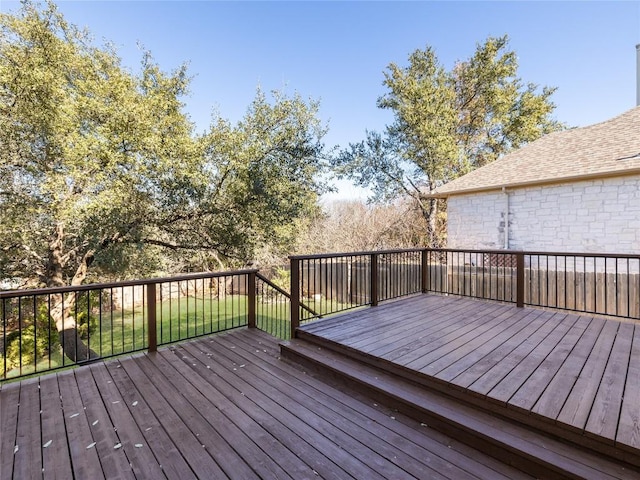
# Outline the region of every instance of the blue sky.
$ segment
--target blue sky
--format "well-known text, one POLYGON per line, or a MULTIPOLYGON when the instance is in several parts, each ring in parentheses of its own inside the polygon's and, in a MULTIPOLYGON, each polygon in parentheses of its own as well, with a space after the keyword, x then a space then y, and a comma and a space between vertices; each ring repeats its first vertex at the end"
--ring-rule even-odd
MULTIPOLYGON (((192 79, 191 94, 186 100, 186 110, 200 132, 207 128, 213 107, 232 122, 241 118, 259 86, 265 90, 282 89, 321 101, 321 117, 330 123, 326 144, 344 147, 363 138, 366 130, 382 130, 392 119, 390 112, 376 109, 376 99, 385 92, 382 84, 384 67, 393 62, 404 65, 411 51, 431 45, 446 68, 472 55, 476 44, 490 36, 509 35, 511 48, 518 53, 522 80, 559 88, 554 97, 557 119, 575 127, 606 120, 635 106, 636 61, 635 45, 640 43, 640 1, 603 2, 319 2, 109 1, 58 1, 58 6, 69 22, 89 28, 97 43, 114 42, 126 67, 136 72, 142 53, 137 44, 143 44, 166 71, 188 62, 192 79)), ((0 0, 0 10, 6 12, 17 8, 19 2, 0 0)), ((342 197, 354 194, 344 182, 340 184, 342 197)))

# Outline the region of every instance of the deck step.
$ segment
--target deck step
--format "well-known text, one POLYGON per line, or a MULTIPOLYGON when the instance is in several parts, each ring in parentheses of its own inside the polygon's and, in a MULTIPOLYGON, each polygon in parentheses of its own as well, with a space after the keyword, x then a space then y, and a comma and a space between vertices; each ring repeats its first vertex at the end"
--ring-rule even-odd
POLYGON ((459 400, 465 404, 477 407, 494 415, 512 420, 534 430, 543 432, 554 438, 559 438, 570 444, 578 445, 582 448, 598 453, 614 461, 629 464, 636 470, 640 470, 640 450, 624 444, 614 444, 610 439, 581 430, 561 422, 555 422, 541 414, 518 408, 511 404, 495 399, 488 395, 482 395, 470 389, 466 389, 433 376, 422 373, 394 362, 370 354, 300 328, 297 333, 297 338, 339 353, 343 355, 382 370, 395 376, 423 386, 459 400))
POLYGON ((560 478, 605 480, 612 479, 640 479, 640 472, 626 463, 610 459, 527 427, 511 419, 500 417, 426 386, 418 384, 360 360, 350 355, 301 339, 295 339, 281 344, 281 354, 284 359, 300 364, 322 376, 329 376, 334 380, 366 393, 382 403, 387 405, 506 463, 541 478, 560 478))

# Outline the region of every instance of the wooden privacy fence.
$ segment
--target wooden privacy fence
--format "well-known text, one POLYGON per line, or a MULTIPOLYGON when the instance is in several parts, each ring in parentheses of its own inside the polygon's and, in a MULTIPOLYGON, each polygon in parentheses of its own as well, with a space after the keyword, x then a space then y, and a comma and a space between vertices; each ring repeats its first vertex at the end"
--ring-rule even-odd
MULTIPOLYGON (((562 271, 524 268, 524 305, 554 308, 636 319, 640 319, 640 288, 640 275, 636 273, 615 273, 562 271)), ((428 291, 503 301, 515 302, 516 294, 516 269, 496 267, 471 267, 460 273, 455 267, 436 265, 430 267, 430 278, 436 279, 447 278, 443 285, 435 285, 428 291)))
MULTIPOLYGON (((305 271, 301 276, 303 297, 311 298, 320 296, 333 299, 336 303, 349 304, 371 304, 371 262, 360 262, 338 261, 330 264, 304 265, 305 271)), ((378 265, 377 289, 379 293, 378 301, 403 296, 404 291, 408 290, 412 292, 421 291, 421 266, 416 264, 400 264, 398 265, 378 265)))

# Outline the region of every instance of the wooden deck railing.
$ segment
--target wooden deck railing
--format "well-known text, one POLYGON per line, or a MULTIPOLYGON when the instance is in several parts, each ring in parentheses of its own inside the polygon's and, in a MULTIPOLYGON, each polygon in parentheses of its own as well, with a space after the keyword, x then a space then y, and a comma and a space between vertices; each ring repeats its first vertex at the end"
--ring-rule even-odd
POLYGON ((640 319, 640 255, 509 251, 500 250, 424 249, 395 250, 290 256, 292 297, 291 318, 292 337, 298 325, 317 317, 301 311, 297 303, 303 300, 323 315, 366 306, 375 306, 381 301, 422 292, 431 292, 472 297, 514 303, 521 308, 526 305, 635 319, 640 319))
POLYGON ((161 345, 243 326, 260 328, 280 338, 289 338, 289 295, 254 269, 226 272, 202 273, 171 277, 65 287, 0 292, 0 313, 2 324, 0 379, 4 380, 66 367, 91 361, 143 350, 154 351, 161 345))
POLYGON ((526 305, 635 319, 640 319, 640 255, 633 255, 598 253, 577 253, 459 250, 429 250, 429 274, 441 280, 446 277, 446 282, 432 282, 429 286, 429 291, 506 301, 516 303, 520 306, 526 305))
POLYGON ((299 325, 319 317, 351 309, 377 305, 383 301, 419 293, 431 292, 510 302, 520 306, 529 305, 635 319, 640 319, 640 255, 629 255, 438 249, 402 249, 377 251, 290 256, 290 294, 254 270, 193 274, 184 276, 55 288, 0 292, 0 315, 2 319, 2 350, 1 379, 13 378, 141 350, 153 351, 160 345, 243 326, 256 327, 284 339, 294 336, 299 325))
POLYGON ((391 250, 311 255, 298 255, 290 257, 291 282, 291 335, 294 336, 295 330, 300 324, 321 316, 367 306, 376 306, 381 301, 388 300, 425 291, 426 281, 423 274, 426 270, 422 266, 425 256, 425 249, 398 249, 391 250), (303 301, 318 314, 313 314, 300 308, 299 302, 303 301))

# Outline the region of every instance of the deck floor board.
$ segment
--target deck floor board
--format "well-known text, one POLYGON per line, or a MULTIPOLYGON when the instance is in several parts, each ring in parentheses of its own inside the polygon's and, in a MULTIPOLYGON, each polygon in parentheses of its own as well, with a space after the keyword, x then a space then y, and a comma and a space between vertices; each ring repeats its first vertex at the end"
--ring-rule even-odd
POLYGON ((580 431, 584 430, 597 392, 603 377, 610 353, 620 324, 616 322, 606 322, 583 369, 570 392, 556 420, 560 422, 574 427, 580 431))
POLYGON ((586 425, 585 432, 602 436, 614 442, 619 423, 619 417, 629 364, 633 335, 634 325, 629 323, 621 324, 605 369, 604 375, 599 387, 586 425))
MULTIPOLYGON (((285 446, 312 468, 326 478, 341 478, 345 476, 345 472, 336 466, 342 461, 338 458, 326 457, 319 450, 326 447, 327 441, 324 437, 313 442, 309 440, 314 438, 312 430, 305 430, 304 422, 295 421, 293 424, 288 422, 280 422, 264 404, 256 403, 245 395, 234 393, 234 389, 225 389, 224 394, 246 414, 266 429, 285 446), (319 449, 318 443, 324 445, 319 449)), ((213 386, 218 388, 218 383, 212 377, 208 382, 214 382, 213 386)), ((226 336, 215 340, 223 342, 231 336, 226 336)), ((206 353, 214 359, 213 354, 206 353)), ((277 415, 284 413, 280 410, 277 415)), ((234 344, 230 348, 235 349, 234 344)))
POLYGON ((523 328, 511 335, 501 337, 499 342, 489 342, 476 350, 476 354, 477 360, 470 364, 463 364, 464 369, 460 372, 455 371, 456 375, 452 378, 446 370, 440 373, 441 378, 446 380, 450 379, 456 385, 462 388, 467 389, 487 373, 503 361, 507 356, 539 331, 545 328, 549 324, 545 321, 551 314, 544 312, 533 312, 522 318, 523 328))
POLYGON ((16 438, 16 443, 20 449, 15 453, 14 468, 14 473, 18 478, 29 479, 33 479, 41 477, 42 473, 42 467, 40 447, 41 442, 40 427, 40 412, 39 384, 36 378, 23 383, 20 392, 20 406, 18 412, 18 428, 16 438))
POLYGON ((572 321, 563 321, 554 328, 552 332, 539 342, 531 349, 524 350, 512 356, 509 363, 514 367, 500 381, 487 392, 489 397, 507 404, 512 397, 541 365, 550 353, 558 345, 573 326, 577 318, 572 321))
POLYGON ((114 362, 116 369, 108 369, 106 365, 99 364, 90 367, 112 416, 119 427, 119 435, 125 449, 135 448, 136 441, 144 445, 138 460, 148 462, 148 468, 161 467, 164 476, 171 479, 190 478, 199 471, 204 473, 206 469, 197 470, 204 462, 205 458, 199 450, 201 444, 194 438, 190 438, 186 429, 175 429, 179 421, 173 410, 166 402, 162 402, 160 394, 146 377, 139 376, 134 383, 122 368, 120 363, 114 362), (196 454, 191 458, 182 456, 176 445, 190 446, 196 454), (137 401, 138 405, 130 410, 124 408, 128 402, 132 404, 137 401), (148 446, 149 454, 153 455, 154 459, 141 457, 147 454, 144 446, 148 446))
MULTIPOLYGON (((302 427, 307 431, 303 434, 323 437, 320 444, 336 453, 341 449, 345 452, 340 455, 341 466, 348 474, 358 478, 393 478, 394 474, 403 479, 402 472, 391 464, 384 461, 381 455, 366 448, 350 435, 351 431, 346 432, 340 428, 340 418, 327 418, 317 412, 319 406, 311 402, 305 402, 294 392, 288 389, 284 391, 278 389, 263 378, 252 373, 244 363, 233 360, 227 357, 227 349, 218 349, 214 341, 212 350, 217 360, 217 367, 225 372, 234 371, 237 375, 233 385, 237 390, 237 394, 245 396, 258 405, 265 405, 273 415, 279 415, 281 419, 290 418, 292 427, 298 429, 302 427)), ((351 424, 355 431, 359 426, 351 424)))
POLYGON ((454 335, 448 335, 440 346, 425 353, 422 357, 405 364, 408 367, 427 374, 435 373, 469 353, 479 346, 496 331, 505 330, 514 320, 512 310, 506 310, 497 316, 494 322, 488 322, 482 325, 470 325, 456 331, 454 335))
POLYGON ((2 385, 0 392, 2 432, 2 479, 41 478, 150 478, 187 479, 191 478, 354 479, 438 478, 443 479, 527 479, 532 477, 434 430, 380 406, 367 397, 334 387, 279 359, 278 341, 264 332, 242 329, 160 349, 157 353, 129 355, 71 370, 2 385))
POLYGON ((545 390, 531 410, 535 413, 546 416, 552 421, 556 419, 576 382, 585 367, 587 361, 601 333, 606 321, 601 318, 593 318, 584 334, 579 340, 573 350, 567 357, 557 371, 552 379, 547 384, 545 390))
MULTIPOLYGON (((378 349, 383 345, 389 344, 398 349, 397 342, 403 339, 411 338, 411 333, 417 331, 421 333, 419 329, 424 329, 424 325, 423 306, 418 303, 413 303, 406 306, 402 309, 403 321, 400 325, 393 315, 386 316, 384 323, 380 322, 370 322, 368 331, 369 335, 355 331, 356 335, 351 341, 347 340, 346 343, 353 348, 361 349, 370 351, 374 349, 378 349), (388 329, 390 335, 382 340, 377 333, 383 325, 388 329)), ((445 309, 448 306, 444 303, 441 305, 433 305, 434 310, 441 308, 445 309)), ((452 316, 456 313, 454 309, 450 309, 448 314, 452 316)), ((447 318, 443 317, 442 322, 447 321, 447 318)), ((381 354, 376 352, 376 356, 381 354)))
MULTIPOLYGON (((473 313, 473 307, 468 305, 463 305, 462 308, 457 308, 449 314, 446 310, 440 311, 439 317, 432 322, 425 322, 423 310, 423 316, 420 320, 423 326, 424 331, 417 336, 409 337, 409 342, 398 342, 398 347, 383 355, 383 358, 387 360, 405 364, 423 355, 426 350, 427 353, 431 349, 438 346, 447 336, 455 336, 458 329, 481 324, 482 318, 473 313)), ((396 317, 396 322, 403 317, 396 317)), ((434 315, 438 313, 434 311, 434 315)))
POLYGON ((72 477, 72 472, 69 460, 69 453, 63 417, 59 414, 61 406, 61 395, 55 374, 40 378, 40 399, 42 412, 41 417, 41 434, 43 445, 42 451, 43 465, 43 479, 55 478, 62 479, 72 477))
MULTIPOLYGON (((516 406, 526 411, 531 411, 537 400, 541 397, 543 393, 565 361, 577 345, 590 324, 592 319, 588 317, 579 317, 578 319, 555 347, 549 353, 539 365, 535 369, 523 384, 509 400, 509 404, 516 406)), ((564 380, 569 383, 572 379, 568 377, 564 380)), ((547 410, 542 410, 545 414, 547 410)))
POLYGON ((106 479, 135 479, 132 463, 123 449, 114 447, 120 443, 119 434, 115 430, 104 402, 96 385, 90 369, 76 369, 74 373, 81 397, 84 412, 89 422, 93 438, 96 443, 95 447, 98 453, 106 479))
MULTIPOLYGON (((199 463, 200 471, 196 474, 200 476, 207 472, 214 472, 220 476, 224 470, 227 477, 236 479, 245 478, 260 478, 251 468, 237 453, 229 443, 204 416, 205 412, 195 407, 181 391, 189 388, 188 382, 183 380, 178 388, 171 383, 180 375, 160 362, 162 357, 151 364, 145 360, 140 363, 138 358, 131 362, 126 362, 125 370, 132 379, 138 379, 145 375, 151 384, 156 388, 157 395, 152 404, 163 404, 166 410, 172 409, 176 424, 189 431, 191 443, 187 445, 175 444, 184 456, 188 447, 191 451, 195 450, 199 457, 199 463), (156 368, 155 365, 160 365, 165 368, 156 368)), ((217 406, 209 405, 212 410, 211 415, 218 420, 224 420, 219 414, 217 406)), ((148 394, 144 394, 146 399, 151 400, 148 394)))
POLYGON ((624 396, 621 413, 621 419, 617 434, 616 440, 622 444, 629 445, 636 448, 640 448, 640 400, 640 360, 640 326, 635 325, 631 355, 624 396))
POLYGON ((105 399, 105 404, 116 429, 121 449, 128 456, 133 470, 139 476, 151 476, 175 478, 181 474, 191 474, 190 469, 179 460, 174 465, 175 455, 168 458, 159 458, 155 452, 162 449, 152 449, 156 442, 162 442, 164 436, 160 424, 154 421, 154 414, 159 415, 159 411, 152 410, 145 400, 146 394, 143 389, 150 383, 144 378, 139 376, 134 382, 129 376, 120 363, 114 362, 107 365, 101 365, 91 366, 92 373, 98 384, 105 399))
MULTIPOLYGON (((349 345, 355 348, 361 348, 365 351, 382 358, 387 358, 393 355, 402 355, 402 351, 412 351, 412 344, 420 344, 423 338, 448 326, 455 322, 457 317, 465 314, 469 310, 462 305, 457 308, 450 309, 447 316, 442 315, 437 322, 425 324, 424 317, 424 313, 421 308, 416 315, 412 315, 405 323, 404 317, 401 325, 397 325, 397 320, 393 316, 395 324, 394 328, 390 330, 389 335, 382 338, 378 335, 370 337, 366 346, 357 343, 357 338, 349 345)), ((446 309, 446 304, 441 307, 446 309)))
POLYGON ((3 478, 12 478, 13 474, 14 459, 16 443, 16 435, 17 431, 20 390, 21 384, 17 382, 15 383, 3 385, 0 391, 0 426, 2 434, 2 442, 0 442, 0 475, 3 478))
MULTIPOLYGON (((90 429, 90 425, 81 398, 74 371, 68 371, 57 374, 59 387, 62 398, 62 409, 60 413, 64 418, 72 468, 75 478, 106 478, 105 473, 102 468, 99 456, 95 447, 96 443, 90 429)), ((63 439, 54 439, 56 442, 63 439)))
POLYGON ((487 364, 490 360, 491 355, 507 341, 513 342, 520 336, 524 338, 529 332, 534 330, 539 323, 539 317, 532 315, 533 321, 530 322, 514 314, 510 319, 509 326, 503 329, 499 329, 499 332, 490 338, 486 338, 472 349, 464 354, 454 356, 454 361, 444 368, 437 372, 438 377, 446 381, 454 383, 457 385, 462 385, 465 372, 475 380, 479 375, 477 372, 474 377, 472 372, 480 370, 481 366, 487 364))
MULTIPOLYGON (((552 321, 547 321, 537 330, 523 341, 519 343, 498 361, 497 361, 470 385, 470 390, 492 398, 497 398, 489 393, 494 391, 496 387, 502 383, 503 387, 503 393, 502 398, 507 397, 514 387, 518 387, 524 379, 516 377, 513 373, 520 365, 524 361, 539 347, 549 343, 555 346, 558 340, 566 331, 569 328, 562 323, 558 324, 552 321), (510 375, 518 383, 514 386, 504 381, 510 375)), ((550 320, 556 316, 554 315, 550 320)))
MULTIPOLYGON (((243 463, 261 478, 283 479, 292 478, 287 471, 291 466, 291 456, 281 448, 280 452, 275 445, 269 450, 269 443, 275 441, 257 424, 244 418, 237 409, 225 402, 215 402, 215 408, 212 408, 213 403, 207 394, 213 393, 211 389, 201 389, 197 387, 204 381, 197 371, 197 359, 191 357, 191 353, 182 348, 175 351, 178 361, 168 361, 162 363, 170 354, 162 352, 152 365, 149 359, 141 359, 151 368, 162 369, 164 374, 171 377, 173 381, 184 378, 188 383, 180 381, 180 393, 215 431, 219 437, 225 441, 237 456, 238 451, 244 450, 242 457, 235 458, 232 462, 218 458, 219 462, 223 464, 226 472, 234 470, 233 463, 243 463), (276 460, 276 453, 282 455, 279 459, 281 466, 276 460)), ((208 449, 218 445, 220 440, 214 441, 206 444, 208 449)), ((192 427, 194 432, 198 431, 199 426, 195 423, 192 427)), ((199 438, 205 442, 201 431, 199 438)))

